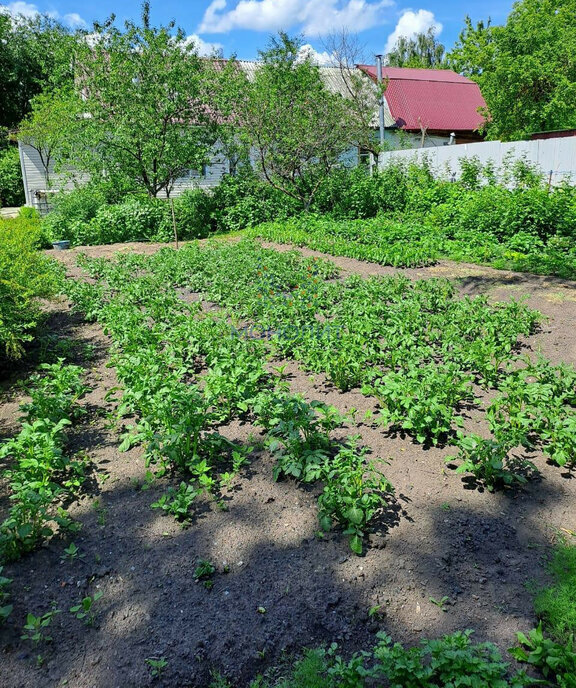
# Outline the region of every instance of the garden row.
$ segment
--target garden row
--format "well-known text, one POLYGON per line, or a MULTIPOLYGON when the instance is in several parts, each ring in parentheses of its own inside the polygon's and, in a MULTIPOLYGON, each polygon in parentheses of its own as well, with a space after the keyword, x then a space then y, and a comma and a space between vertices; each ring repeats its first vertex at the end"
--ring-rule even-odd
POLYGON ((238 176, 227 176, 209 194, 201 190, 188 191, 171 203, 141 196, 119 197, 113 188, 94 184, 57 196, 54 209, 43 223, 47 239, 69 239, 76 245, 148 240, 169 241, 174 237, 174 224, 181 239, 200 238, 215 232, 234 231, 272 221, 262 232, 281 240, 323 248, 336 253, 398 266, 426 265, 441 257, 490 264, 497 267, 570 277, 576 276, 576 194, 573 187, 545 188, 542 175, 522 160, 506 164, 498 171, 473 159, 461 159, 459 180, 452 182, 439 179, 426 161, 420 164, 393 162, 371 177, 362 169, 336 169, 322 181, 305 213, 296 200, 269 185, 248 168, 240 169, 238 176), (377 218, 374 222, 356 222, 377 218))
MULTIPOLYGON (((76 532, 80 526, 68 514, 65 507, 76 498, 86 478, 88 466, 86 455, 81 454, 71 455, 67 450, 67 429, 86 411, 76 402, 88 389, 82 382, 83 370, 77 366, 65 365, 61 358, 57 363, 40 365, 40 371, 28 379, 27 388, 31 401, 22 405, 21 430, 17 435, 0 446, 0 458, 8 467, 1 476, 8 481, 10 508, 4 521, 0 523, 0 575, 2 571, 2 564, 16 560, 34 549, 58 530, 65 532, 76 532)), ((7 604, 10 580, 0 576, 0 623, 8 618, 13 607, 7 604)))
MULTIPOLYGON (((257 349, 259 358, 268 350, 272 356, 297 360, 309 371, 324 373, 341 392, 356 388, 377 399, 381 412, 372 420, 389 431, 404 430, 420 443, 457 446, 462 467, 491 489, 523 481, 538 472, 535 465, 517 454, 538 448, 559 467, 576 461, 576 373, 572 367, 521 356, 520 337, 533 333, 541 316, 516 302, 489 305, 485 297, 457 298, 453 285, 445 280, 423 280, 412 282, 404 277, 334 280, 336 272, 331 264, 290 253, 279 253, 250 242, 235 244, 191 245, 178 252, 166 249, 149 258, 133 256, 112 263, 97 259, 84 262, 91 275, 122 292, 122 284, 148 284, 154 298, 163 293, 169 293, 161 318, 173 317, 184 307, 173 288, 183 287, 224 308, 227 319, 221 320, 219 337, 227 341, 226 346, 257 349), (482 389, 497 392, 484 411, 493 437, 483 438, 462 432, 464 408, 480 407, 478 395, 482 389)), ((107 298, 100 287, 74 285, 80 303, 86 289, 91 301, 83 307, 90 312, 107 298)), ((253 374, 244 373, 241 380, 233 369, 226 376, 237 395, 253 374)), ((171 347, 182 338, 171 335, 171 347)), ((205 389, 213 389, 209 376, 205 389)), ((124 316, 121 326, 130 329, 124 316)), ((243 358, 236 356, 235 365, 243 358)))
MULTIPOLYGON (((218 503, 220 490, 245 466, 253 449, 226 440, 226 423, 239 417, 263 429, 264 443, 276 461, 274 476, 320 483, 320 524, 327 529, 334 520, 343 524, 356 550, 372 516, 384 507, 389 485, 352 437, 344 445, 333 442, 331 432, 347 421, 335 409, 294 396, 282 380, 282 358, 298 359, 309 370, 325 372, 342 391, 357 386, 380 401, 382 426, 403 427, 420 442, 455 442, 474 459, 481 450, 465 446, 476 440, 483 452, 491 451, 483 479, 491 486, 522 478, 526 467, 508 466, 497 450, 500 445, 540 444, 552 457, 558 446, 546 433, 554 419, 573 418, 575 373, 570 368, 514 358, 519 336, 529 334, 538 323, 538 315, 515 303, 489 306, 484 298, 458 299, 451 284, 443 280, 411 282, 403 278, 337 280, 336 270, 330 263, 266 249, 248 241, 235 245, 191 245, 177 252, 167 248, 152 257, 124 255, 114 261, 84 258, 80 262, 93 282, 68 282, 67 290, 76 308, 100 322, 113 339, 112 361, 123 387, 117 413, 125 425, 122 449, 143 442, 148 462, 160 473, 171 472, 178 485, 154 504, 182 520, 192 519, 194 501, 202 491, 213 495, 218 503), (496 437, 489 441, 457 435, 460 404, 474 402, 474 391, 481 387, 498 391, 487 413, 496 437), (263 364, 268 357, 279 362, 272 376, 263 364), (201 299, 220 305, 205 311, 201 299)), ((292 677, 275 686, 316 686, 319 675, 326 686, 362 687, 383 680, 406 687, 453 685, 526 686, 534 681, 521 672, 509 678, 507 664, 492 644, 473 644, 467 631, 427 642, 409 651, 382 635, 375 649, 344 660, 337 647, 309 652, 294 668, 292 677)), ((570 638, 549 639, 537 628, 511 652, 516 658, 536 665, 552 683, 569 686, 576 659, 570 638)), ((564 463, 565 455, 556 455, 556 462, 564 463)))
MULTIPOLYGON (((265 369, 267 351, 263 342, 239 336, 224 312, 203 312, 199 302, 184 303, 165 274, 155 274, 149 269, 162 261, 149 262, 140 256, 129 255, 115 261, 87 260, 81 262, 97 283, 69 282, 67 289, 74 304, 90 318, 97 319, 113 340, 111 361, 124 388, 117 415, 127 424, 120 450, 143 443, 147 462, 157 467, 157 474, 173 473, 183 480, 153 505, 186 522, 193 517, 195 498, 208 493, 219 503, 221 490, 231 483, 245 464, 254 447, 234 444, 221 431, 233 418, 245 419, 264 432, 264 444, 276 460, 274 478, 291 477, 302 483, 323 483, 319 501, 320 526, 327 531, 335 522, 343 525, 353 551, 361 553, 363 536, 372 518, 386 506, 391 486, 373 464, 365 460, 366 449, 359 446, 354 436, 339 444, 331 436, 332 431, 342 426, 346 419, 332 407, 291 394, 283 381, 265 369)), ((292 259, 291 273, 304 281, 308 268, 292 259)), ((182 263, 180 271, 189 269, 182 263)))

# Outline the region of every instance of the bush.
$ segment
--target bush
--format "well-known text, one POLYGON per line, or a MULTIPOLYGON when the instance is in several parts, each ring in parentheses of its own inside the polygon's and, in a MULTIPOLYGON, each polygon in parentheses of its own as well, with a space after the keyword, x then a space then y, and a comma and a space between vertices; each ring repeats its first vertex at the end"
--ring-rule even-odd
MULTIPOLYGON (((178 235, 180 239, 206 238, 216 227, 214 216, 215 212, 215 203, 214 196, 202 190, 198 189, 184 192, 181 196, 177 197, 173 202, 178 235)), ((172 217, 170 212, 168 234, 173 235, 172 217)))
POLYGON ((58 282, 58 271, 52 261, 43 256, 38 249, 42 242, 42 232, 38 215, 32 218, 20 217, 8 220, 0 220, 0 362, 4 362, 7 358, 19 358, 23 352, 23 344, 31 340, 40 315, 37 297, 48 297, 55 292, 58 282))
POLYGON ((351 169, 338 169, 328 176, 317 192, 313 204, 314 211, 331 214, 335 219, 362 219, 374 217, 382 207, 378 182, 364 169, 359 167, 351 169))
POLYGON ((52 210, 43 221, 46 233, 52 241, 64 239, 72 240, 73 236, 83 230, 79 229, 95 218, 99 209, 106 204, 106 198, 102 190, 89 184, 83 187, 79 187, 71 191, 62 192, 54 196, 52 210))
POLYGON ((25 197, 18 149, 14 146, 10 146, 4 150, 0 150, 0 207, 19 207, 25 203, 25 197))
POLYGON ((299 212, 298 202, 268 184, 260 178, 250 169, 244 169, 236 176, 226 176, 215 189, 213 194, 214 210, 213 217, 218 231, 234 231, 255 226, 263 222, 291 217, 299 212))

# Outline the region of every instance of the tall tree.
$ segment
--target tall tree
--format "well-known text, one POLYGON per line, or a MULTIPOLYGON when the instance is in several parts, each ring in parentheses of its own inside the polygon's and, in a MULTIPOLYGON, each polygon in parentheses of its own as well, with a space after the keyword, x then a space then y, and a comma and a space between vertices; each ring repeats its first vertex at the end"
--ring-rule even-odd
POLYGON ((103 174, 123 187, 144 191, 154 197, 163 192, 169 195, 176 179, 193 170, 199 170, 210 160, 210 151, 218 136, 218 114, 212 104, 216 74, 215 62, 201 58, 193 42, 188 41, 183 31, 174 27, 174 23, 157 28, 151 25, 149 3, 145 2, 142 9, 141 23, 126 22, 123 30, 116 28, 113 17, 102 25, 96 24, 91 39, 80 44, 76 55, 77 82, 82 91, 86 116, 76 130, 80 136, 70 161, 74 166, 95 178, 103 174))
POLYGON ((350 33, 345 28, 330 34, 324 40, 323 45, 328 54, 332 56, 334 64, 339 70, 343 90, 351 117, 349 130, 351 138, 350 143, 373 154, 377 158, 380 151, 379 138, 377 134, 378 126, 378 118, 379 96, 385 91, 386 83, 378 87, 371 78, 356 67, 360 64, 366 64, 368 60, 365 47, 360 42, 357 35, 350 33))
POLYGON ((449 58, 449 62, 462 72, 469 75, 478 82, 487 103, 486 135, 492 139, 512 140, 528 138, 532 132, 576 127, 576 0, 522 0, 515 4, 504 26, 480 24, 475 27, 468 21, 465 29, 449 58))
POLYGON ((52 184, 50 177, 55 163, 68 159, 70 155, 70 148, 77 138, 75 134, 81 126, 83 113, 83 103, 71 89, 64 88, 44 92, 31 99, 32 110, 20 124, 17 136, 18 140, 36 150, 39 159, 42 164, 48 187, 52 184))
POLYGON ((248 147, 255 152, 258 168, 270 184, 301 203, 304 208, 308 208, 322 180, 340 162, 340 157, 351 145, 352 116, 348 103, 342 95, 331 92, 325 86, 318 67, 307 57, 303 59, 300 51, 301 41, 280 33, 277 38, 272 38, 266 50, 260 52, 261 64, 252 83, 246 83, 245 96, 239 105, 241 135, 248 147))
POLYGON ((62 24, 47 16, 38 16, 32 19, 21 16, 15 17, 0 10, 0 127, 14 128, 29 111, 31 98, 39 93, 49 84, 61 85, 66 82, 72 83, 72 48, 75 38, 62 24))
POLYGON ((395 67, 426 68, 442 69, 446 67, 444 60, 445 49, 444 45, 439 42, 436 37, 435 29, 431 27, 427 32, 418 34, 413 38, 408 38, 401 35, 392 49, 385 57, 387 65, 395 67))

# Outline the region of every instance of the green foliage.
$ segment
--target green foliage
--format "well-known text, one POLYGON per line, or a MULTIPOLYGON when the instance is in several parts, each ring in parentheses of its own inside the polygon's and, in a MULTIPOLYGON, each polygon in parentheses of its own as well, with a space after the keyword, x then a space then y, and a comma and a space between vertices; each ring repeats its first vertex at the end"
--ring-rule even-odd
POLYGON ((52 609, 43 615, 36 617, 33 613, 28 613, 26 617, 26 623, 22 629, 26 632, 20 637, 24 640, 29 640, 36 648, 40 643, 49 643, 52 639, 45 631, 51 624, 55 616, 61 612, 55 606, 54 602, 52 609))
POLYGON ((9 591, 8 590, 13 580, 2 575, 3 570, 3 566, 0 566, 0 626, 6 621, 12 612, 13 608, 13 605, 7 603, 10 597, 9 591))
POLYGON ((533 665, 540 670, 543 676, 562 688, 574 688, 576 684, 576 652, 573 635, 568 639, 567 643, 562 644, 545 637, 541 623, 537 628, 532 630, 527 636, 521 632, 516 635, 520 645, 509 650, 512 656, 519 661, 533 665))
POLYGON ((472 631, 468 630, 432 640, 423 640, 420 645, 408 649, 399 643, 393 643, 390 637, 383 633, 378 633, 378 643, 372 650, 354 654, 348 661, 338 654, 338 646, 334 643, 327 649, 308 650, 302 659, 295 663, 288 678, 269 685, 280 688, 365 688, 376 685, 384 685, 395 688, 484 688, 488 685, 492 688, 520 688, 537 683, 523 672, 509 675, 509 663, 504 661, 497 647, 490 643, 471 643, 472 631))
POLYGON ((154 678, 158 678, 161 677, 165 669, 168 665, 168 662, 165 657, 151 657, 144 660, 150 669, 151 676, 154 678))
POLYGON ((85 625, 92 626, 95 624, 97 611, 94 608, 96 602, 100 600, 103 595, 103 591, 98 591, 92 596, 88 595, 82 598, 80 602, 70 608, 70 613, 74 615, 79 620, 83 621, 85 625))
MULTIPOLYGON (((458 444, 461 453, 455 458, 461 462, 455 472, 460 473, 472 473, 477 481, 486 486, 488 490, 493 491, 500 487, 511 486, 526 483, 528 475, 537 473, 537 469, 531 461, 518 457, 510 457, 510 453, 512 442, 500 442, 489 439, 485 439, 475 435, 471 435, 460 438, 458 444)), ((445 461, 452 462, 454 457, 450 457, 445 461)))
POLYGON ((573 637, 576 637, 576 547, 568 544, 560 544, 554 548, 549 566, 549 572, 552 578, 552 583, 538 591, 534 601, 535 611, 543 620, 547 632, 560 642, 569 643, 573 637))
POLYGON ((60 505, 63 498, 71 498, 78 492, 85 478, 86 460, 83 456, 71 457, 64 452, 66 440, 66 429, 77 414, 76 407, 77 398, 87 389, 80 381, 82 370, 75 366, 65 366, 61 362, 44 368, 45 376, 32 378, 30 392, 33 400, 21 408, 25 413, 20 433, 0 446, 0 457, 11 461, 11 467, 4 476, 9 478, 11 507, 7 516, 0 526, 0 560, 14 560, 34 549, 43 539, 54 534, 54 523, 62 529, 74 530, 75 524, 60 505))
POLYGON ((190 519, 190 508, 200 492, 191 485, 182 482, 177 489, 169 488, 168 492, 160 497, 159 500, 151 505, 152 508, 159 508, 172 515, 178 520, 185 521, 190 519))
POLYGON ((346 99, 329 91, 322 81, 319 70, 309 57, 301 58, 301 41, 280 32, 277 38, 271 38, 266 50, 259 52, 261 63, 252 81, 240 79, 237 88, 237 111, 241 120, 239 131, 247 150, 255 150, 258 168, 269 184, 296 201, 301 208, 308 209, 322 180, 339 162, 339 158, 352 144, 352 115, 346 99))
POLYGON ((38 299, 49 297, 56 291, 59 281, 59 271, 51 260, 47 259, 37 250, 43 241, 39 219, 35 217, 29 218, 23 216, 8 220, 0 220, 0 361, 7 358, 18 358, 22 356, 25 343, 32 340, 34 330, 40 318, 38 299))
POLYGON ((24 187, 23 185, 22 174, 18 149, 12 145, 2 150, 0 147, 0 207, 15 207, 22 206, 25 202, 24 187))
POLYGON ((209 162, 211 150, 219 135, 218 119, 226 117, 223 98, 216 102, 215 94, 226 85, 229 73, 236 70, 233 65, 214 62, 200 58, 194 41, 188 41, 183 29, 175 29, 173 22, 166 26, 154 27, 150 20, 150 5, 145 1, 140 22, 126 21, 122 30, 114 24, 114 17, 94 28, 94 40, 78 42, 75 59, 77 73, 76 86, 83 89, 85 98, 84 109, 92 116, 80 120, 71 130, 75 145, 70 147, 68 159, 78 171, 90 173, 92 179, 100 179, 104 169, 108 179, 126 188, 155 197, 161 192, 170 194, 177 179, 209 162))
POLYGON ((488 136, 493 139, 515 140, 528 138, 532 132, 575 127, 576 69, 571 58, 576 49, 576 6, 573 0, 521 0, 516 2, 505 24, 501 27, 481 22, 474 26, 468 17, 465 28, 448 60, 451 67, 470 76, 479 83, 490 116, 486 125, 488 136))
POLYGON ((491 164, 481 165, 478 160, 460 160, 462 177, 454 183, 435 179, 427 162, 406 164, 392 163, 370 178, 361 170, 336 170, 326 177, 318 189, 312 208, 323 216, 305 215, 286 221, 266 223, 249 231, 249 235, 308 247, 335 255, 342 255, 392 266, 412 267, 432 264, 441 258, 491 265, 495 267, 575 278, 576 274, 576 196, 573 187, 544 188, 541 173, 521 158, 506 161, 498 171, 491 164))
POLYGON ((287 218, 297 212, 298 204, 292 199, 261 179, 248 165, 243 165, 235 176, 227 175, 213 191, 213 217, 216 227, 220 231, 235 231, 247 227, 251 227, 270 220, 287 218))
POLYGON ((44 15, 23 16, 13 17, 10 12, 1 12, 0 17, 0 43, 3 47, 0 56, 0 127, 15 128, 30 109, 30 100, 44 89, 47 84, 59 84, 72 80, 71 67, 71 50, 74 40, 69 30, 54 18, 44 15))
POLYGON ((437 41, 435 28, 431 26, 426 33, 418 33, 412 38, 408 38, 404 36, 400 36, 390 52, 386 54, 385 59, 387 65, 394 67, 417 68, 426 68, 441 69, 446 67, 444 57, 445 49, 443 45, 437 41))

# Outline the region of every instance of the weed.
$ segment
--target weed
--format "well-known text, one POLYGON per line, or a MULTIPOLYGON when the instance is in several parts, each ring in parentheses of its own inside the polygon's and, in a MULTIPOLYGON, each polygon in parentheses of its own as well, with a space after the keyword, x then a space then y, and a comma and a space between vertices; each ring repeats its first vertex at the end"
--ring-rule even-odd
POLYGON ((168 662, 165 657, 152 657, 144 659, 150 670, 151 676, 154 678, 160 678, 168 665, 168 662))
POLYGON ((93 626, 96 619, 96 613, 94 609, 95 604, 103 595, 103 591, 98 591, 92 596, 86 596, 76 605, 70 608, 70 613, 74 615, 78 620, 82 620, 86 626, 93 626))
POLYGON ((24 632, 21 637, 24 640, 29 640, 36 648, 39 644, 51 642, 52 638, 45 631, 51 624, 55 616, 61 612, 56 607, 55 603, 52 603, 52 609, 43 615, 36 617, 33 613, 28 613, 26 617, 26 623, 23 628, 24 632))
POLYGON ((196 582, 201 582, 206 589, 210 589, 213 587, 214 583, 213 577, 216 571, 216 567, 209 560, 199 560, 193 573, 196 582))

